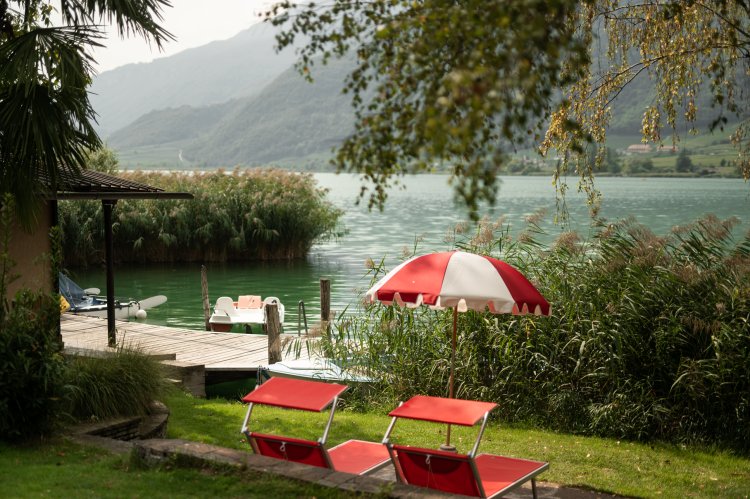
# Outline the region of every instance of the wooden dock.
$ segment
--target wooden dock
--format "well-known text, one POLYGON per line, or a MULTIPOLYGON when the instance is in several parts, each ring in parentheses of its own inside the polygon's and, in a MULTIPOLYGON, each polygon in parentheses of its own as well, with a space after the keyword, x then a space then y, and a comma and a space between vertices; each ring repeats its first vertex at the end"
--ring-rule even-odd
MULTIPOLYGON (((205 383, 209 383, 252 377, 256 375, 259 366, 268 365, 268 336, 259 334, 221 333, 159 326, 136 322, 116 321, 117 347, 135 347, 148 354, 166 359, 166 363, 181 366, 201 366, 205 372, 205 383)), ((61 332, 66 352, 85 352, 105 354, 114 350, 107 346, 107 320, 80 315, 62 314, 61 319, 61 332)), ((304 336, 281 334, 283 359, 309 358, 308 345, 304 336), (294 342, 298 342, 299 348, 294 348, 294 342)))

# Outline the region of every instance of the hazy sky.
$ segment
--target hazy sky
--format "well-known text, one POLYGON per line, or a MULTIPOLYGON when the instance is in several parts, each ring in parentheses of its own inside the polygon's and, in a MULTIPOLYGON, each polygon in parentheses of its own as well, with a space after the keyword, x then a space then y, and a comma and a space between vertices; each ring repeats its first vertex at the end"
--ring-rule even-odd
POLYGON ((122 40, 112 28, 110 38, 104 42, 107 47, 94 51, 98 71, 102 72, 125 64, 137 62, 148 62, 154 59, 171 55, 186 49, 206 44, 212 41, 230 38, 239 32, 260 21, 258 15, 275 2, 263 0, 172 0, 172 7, 164 9, 162 25, 176 37, 175 41, 166 43, 161 52, 154 46, 150 47, 142 38, 132 37, 122 40))

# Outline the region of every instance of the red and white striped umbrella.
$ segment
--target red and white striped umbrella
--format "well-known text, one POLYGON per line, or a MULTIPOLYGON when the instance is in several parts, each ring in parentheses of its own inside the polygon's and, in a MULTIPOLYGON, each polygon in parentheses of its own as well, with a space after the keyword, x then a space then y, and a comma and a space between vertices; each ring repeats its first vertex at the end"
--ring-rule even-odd
MULTIPOLYGON (((484 311, 488 309, 493 313, 531 314, 548 316, 552 313, 549 303, 520 272, 508 264, 495 258, 459 251, 450 251, 418 256, 404 262, 389 272, 367 291, 364 299, 372 303, 379 301, 389 305, 395 302, 399 305, 414 308, 423 304, 435 309, 453 308, 452 351, 449 384, 449 398, 454 397, 454 374, 457 328, 457 313, 469 310, 484 311)), ((450 424, 446 435, 447 440, 444 448, 450 449, 450 424)))
POLYGON ((502 313, 547 315, 551 313, 550 305, 529 281, 518 271, 508 264, 495 258, 459 251, 451 251, 418 256, 404 262, 381 278, 365 295, 365 299, 371 302, 380 301, 386 304, 395 302, 401 306, 416 307, 423 304, 435 309, 453 308, 463 313, 469 309, 480 311, 487 309, 494 314, 502 313))

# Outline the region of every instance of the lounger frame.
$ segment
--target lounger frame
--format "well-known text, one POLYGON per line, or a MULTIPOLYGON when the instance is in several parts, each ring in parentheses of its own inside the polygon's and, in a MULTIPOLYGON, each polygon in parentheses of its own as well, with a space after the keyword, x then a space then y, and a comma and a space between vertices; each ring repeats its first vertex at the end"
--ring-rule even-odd
POLYGON ((395 469, 397 479, 401 482, 464 495, 483 497, 496 497, 514 490, 530 479, 533 497, 537 497, 535 477, 549 468, 549 463, 487 454, 477 455, 480 443, 488 421, 489 413, 496 405, 456 399, 417 396, 411 400, 420 399, 421 405, 434 405, 435 410, 429 413, 419 409, 402 411, 403 404, 390 413, 393 417, 384 437, 383 442, 387 447, 395 469), (471 451, 466 454, 442 450, 429 449, 391 443, 391 435, 399 417, 435 422, 472 426, 478 422, 474 418, 482 409, 481 426, 471 451), (439 407, 444 404, 443 409, 468 409, 466 414, 459 416, 452 414, 441 420, 439 407), (487 464, 493 461, 498 461, 506 465, 502 470, 487 464), (444 471, 433 473, 432 464, 441 464, 444 471), (452 477, 441 480, 441 472, 444 479, 447 472, 454 473, 452 477), (423 465, 414 459, 416 455, 424 459, 423 465), (463 478, 462 485, 455 481, 456 476, 463 478), (500 480, 504 485, 496 485, 500 480), (425 466, 430 469, 426 473, 425 466))
MULTIPOLYGON (((329 450, 325 446, 333 420, 338 400, 338 395, 346 390, 346 386, 311 381, 280 378, 272 378, 256 388, 271 392, 277 386, 302 390, 320 388, 322 384, 327 387, 338 386, 340 390, 335 394, 329 389, 330 398, 320 397, 311 404, 287 404, 282 400, 283 391, 279 391, 278 401, 266 400, 262 402, 249 401, 241 432, 245 435, 255 454, 356 474, 367 474, 372 473, 388 465, 390 453, 382 444, 357 440, 349 440, 340 444, 329 450), (318 412, 330 407, 330 412, 322 435, 316 441, 299 438, 253 432, 248 428, 253 408, 256 403, 264 405, 318 412)), ((252 392, 242 400, 251 398, 252 392)))

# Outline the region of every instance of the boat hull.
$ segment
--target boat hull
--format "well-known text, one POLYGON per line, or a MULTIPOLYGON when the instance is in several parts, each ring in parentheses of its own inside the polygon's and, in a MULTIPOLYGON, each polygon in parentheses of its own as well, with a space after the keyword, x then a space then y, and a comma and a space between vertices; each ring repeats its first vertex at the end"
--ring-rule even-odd
MULTIPOLYGON (((115 315, 115 319, 127 319, 131 317, 135 317, 139 310, 147 310, 165 303, 168 299, 163 295, 157 295, 143 300, 135 301, 131 301, 126 303, 116 302, 114 307, 115 315)), ((96 302, 86 306, 81 306, 69 309, 67 313, 71 313, 75 315, 83 315, 102 318, 107 317, 107 304, 102 300, 96 299, 96 302)))
POLYGON ((285 307, 276 297, 267 297, 262 306, 255 308, 242 308, 237 306, 237 302, 233 302, 229 297, 221 297, 216 303, 213 314, 209 317, 209 324, 212 331, 219 332, 230 332, 236 324, 243 328, 248 333, 254 325, 264 326, 266 322, 265 311, 265 306, 269 303, 274 303, 277 307, 280 322, 283 328, 285 313, 285 307))
POLYGON ((336 363, 329 359, 322 359, 318 359, 281 361, 271 365, 259 368, 258 373, 259 382, 263 382, 273 377, 282 377, 296 379, 319 381, 335 383, 373 383, 376 379, 366 376, 357 374, 348 370, 344 370, 336 363))

